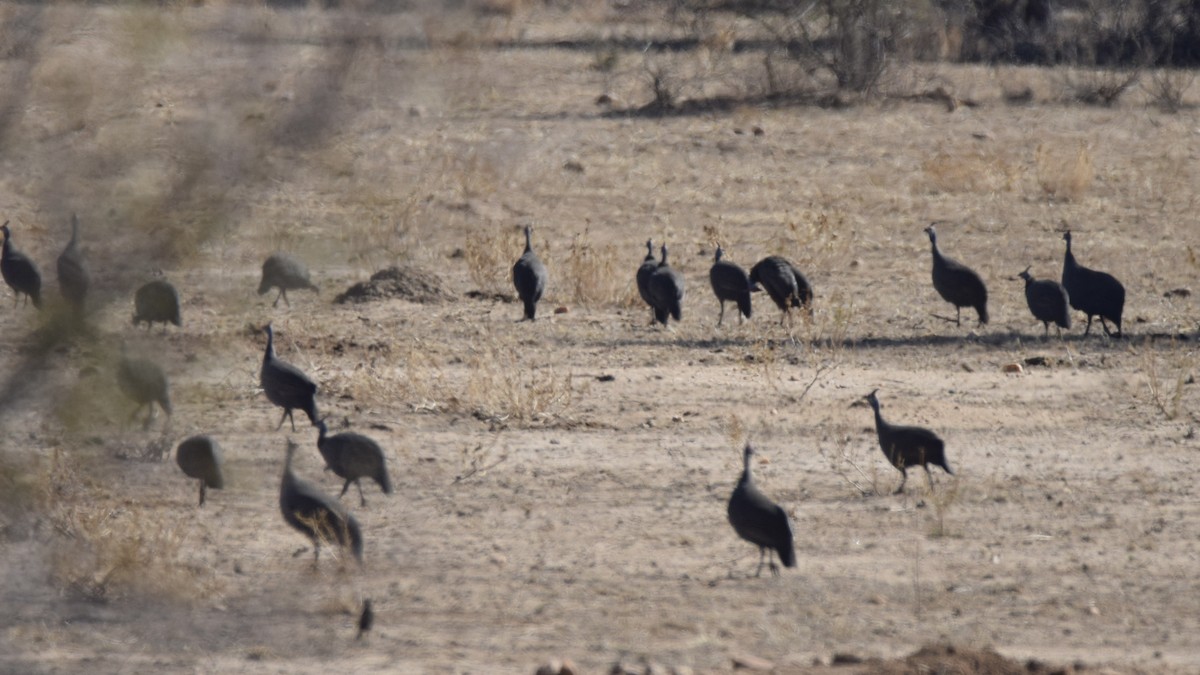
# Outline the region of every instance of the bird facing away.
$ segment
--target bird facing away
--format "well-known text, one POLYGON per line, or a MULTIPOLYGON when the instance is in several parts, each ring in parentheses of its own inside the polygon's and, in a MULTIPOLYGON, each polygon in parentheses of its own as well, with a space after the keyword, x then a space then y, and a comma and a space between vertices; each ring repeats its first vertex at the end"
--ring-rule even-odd
POLYGON ((764 288, 775 303, 783 312, 781 324, 789 318, 791 308, 811 307, 813 296, 812 288, 805 276, 789 261, 779 256, 767 256, 752 267, 749 277, 750 282, 764 288))
POLYGON ((720 311, 717 326, 722 325, 725 301, 732 301, 738 304, 739 315, 739 323, 744 318, 750 318, 752 313, 751 296, 751 283, 745 270, 731 261, 723 260, 723 248, 718 244, 714 257, 714 262, 709 272, 710 284, 720 304, 720 311))
POLYGON ((352 482, 356 485, 360 494, 360 506, 366 507, 366 503, 361 486, 360 479, 364 477, 372 479, 379 485, 384 494, 391 494, 392 489, 386 467, 385 457, 382 448, 372 439, 364 435, 353 432, 345 432, 328 436, 325 420, 319 420, 316 424, 320 432, 317 443, 319 451, 326 463, 327 468, 346 481, 339 496, 343 498, 352 482))
POLYGON ((1088 319, 1085 335, 1089 334, 1093 316, 1099 316, 1105 334, 1121 337, 1121 325, 1125 295, 1125 290, 1122 284, 1110 274, 1083 267, 1077 263, 1071 249, 1071 234, 1069 230, 1064 232, 1063 237, 1066 244, 1062 276, 1062 286, 1066 289, 1071 307, 1086 314, 1088 319), (1110 331, 1105 319, 1113 321, 1116 327, 1115 334, 1110 331))
POLYGON ((279 292, 272 306, 276 307, 281 297, 290 308, 290 303, 286 294, 286 290, 311 290, 319 293, 318 287, 310 281, 308 269, 300 260, 285 252, 275 252, 264 261, 262 268, 262 277, 258 290, 259 295, 265 294, 272 288, 278 288, 279 292))
POLYGON ((1029 309, 1036 319, 1043 322, 1047 338, 1049 324, 1054 322, 1060 338, 1062 328, 1070 329, 1071 323, 1068 294, 1064 287, 1056 281, 1050 280, 1036 280, 1029 272, 1030 266, 1018 275, 1025 281, 1025 295, 1029 309))
POLYGON ((119 387, 126 396, 138 404, 130 416, 130 420, 134 419, 144 406, 149 408, 143 427, 148 429, 155 416, 154 404, 157 403, 170 418, 172 408, 167 377, 161 367, 148 359, 131 357, 127 353, 123 344, 117 370, 117 379, 119 387))
POLYGON ((0 255, 0 272, 5 282, 14 291, 14 308, 22 295, 26 295, 27 300, 31 300, 36 308, 41 308, 41 276, 36 266, 28 256, 16 249, 11 240, 11 233, 6 220, 0 228, 4 236, 2 251, 0 255))
POLYGON ((207 488, 220 489, 224 488, 223 469, 223 454, 220 446, 215 439, 206 435, 196 435, 183 440, 176 449, 176 462, 185 475, 198 480, 199 486, 199 506, 204 506, 207 488))
POLYGON ((366 633, 370 631, 373 625, 374 615, 372 608, 372 604, 370 599, 363 599, 362 608, 358 623, 358 631, 356 636, 356 640, 361 640, 366 633))
POLYGON ((882 418, 876 389, 869 394, 865 398, 874 410, 876 428, 879 442, 883 453, 890 463, 902 472, 902 482, 893 494, 899 494, 904 490, 908 467, 919 465, 925 469, 932 491, 933 481, 928 464, 939 466, 950 475, 955 475, 946 462, 944 451, 944 442, 933 432, 925 428, 913 426, 899 426, 890 424, 882 418))
POLYGON ((297 445, 288 438, 285 462, 281 482, 279 503, 283 518, 290 526, 310 538, 314 547, 314 567, 318 561, 321 542, 335 543, 344 548, 348 548, 361 565, 363 559, 363 544, 361 531, 358 523, 341 505, 338 501, 324 494, 315 486, 296 477, 292 469, 292 461, 297 445))
POLYGON ((79 237, 79 222, 76 215, 72 213, 71 220, 72 235, 67 245, 57 259, 57 272, 60 291, 64 299, 77 314, 82 312, 90 286, 90 275, 78 241, 79 237))
POLYGON ((281 429, 284 419, 291 420, 292 430, 296 431, 292 410, 299 409, 306 413, 312 424, 316 426, 318 419, 315 398, 317 386, 312 380, 296 367, 277 358, 273 344, 273 330, 270 323, 264 329, 268 337, 260 374, 260 383, 269 401, 285 409, 276 430, 281 429))
POLYGON ((779 575, 779 570, 772 557, 772 551, 776 553, 785 567, 795 567, 794 539, 790 521, 785 511, 758 490, 753 480, 751 462, 755 449, 747 442, 743 454, 744 467, 740 478, 729 499, 727 510, 728 520, 739 537, 760 548, 760 560, 755 576, 759 576, 765 559, 774 575, 779 575))
POLYGON ((977 312, 980 325, 987 324, 989 319, 987 309, 987 289, 981 277, 971 269, 957 261, 942 255, 938 246, 935 227, 932 223, 924 231, 930 239, 933 260, 932 271, 932 280, 935 289, 944 300, 953 304, 956 310, 956 325, 961 325, 961 307, 973 307, 977 312))
POLYGON ((677 321, 681 320, 681 306, 685 293, 683 276, 677 271, 670 267, 668 260, 668 249, 664 243, 661 247, 661 258, 654 270, 647 279, 647 291, 651 306, 654 310, 655 320, 666 326, 670 317, 677 321))
POLYGON ((529 224, 524 227, 525 245, 524 252, 514 264, 512 270, 512 278, 514 286, 524 307, 524 320, 535 320, 537 304, 545 291, 548 276, 544 266, 532 248, 531 236, 532 228, 529 224))
POLYGON ((181 327, 180 305, 177 291, 168 281, 157 279, 144 284, 135 292, 135 310, 132 321, 135 326, 144 321, 149 329, 154 322, 162 322, 164 331, 168 322, 181 327))
POLYGON ((647 253, 637 271, 636 276, 636 281, 639 293, 644 302, 652 309, 652 324, 656 315, 654 307, 648 288, 649 277, 657 270, 658 263, 654 256, 652 240, 646 240, 647 253))

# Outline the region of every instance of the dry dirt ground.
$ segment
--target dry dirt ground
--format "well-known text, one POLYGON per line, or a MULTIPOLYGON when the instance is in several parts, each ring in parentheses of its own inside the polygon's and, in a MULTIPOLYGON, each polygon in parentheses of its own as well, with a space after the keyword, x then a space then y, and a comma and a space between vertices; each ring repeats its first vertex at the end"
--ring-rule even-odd
POLYGON ((1066 79, 1055 71, 938 66, 897 70, 888 83, 911 92, 942 85, 977 107, 892 98, 844 108, 757 105, 661 118, 607 114, 600 93, 629 109, 649 102, 648 70, 678 75, 682 96, 753 95, 762 57, 710 49, 664 55, 604 42, 672 35, 677 27, 596 2, 569 11, 449 12, 434 6, 381 15, 229 6, 147 8, 2 5, 5 91, 0 202, 19 246, 41 265, 51 311, 4 307, 0 318, 5 380, 0 526, 0 670, 8 672, 530 672, 553 658, 570 658, 582 672, 606 672, 616 661, 724 673, 748 655, 786 672, 885 672, 884 662, 828 666, 834 654, 894 660, 930 643, 1111 672, 1200 672, 1200 500, 1196 369, 1199 121, 1195 109, 1160 114, 1138 90, 1110 109, 1061 102, 1066 79), (296 472, 336 494, 307 425, 275 431, 278 414, 257 388, 266 322, 274 322, 280 356, 313 376, 332 426, 370 434, 386 448, 395 494, 344 498, 366 532, 364 567, 327 552, 314 570, 306 539, 284 526, 276 500, 286 438, 301 443, 296 472), (1028 265, 1039 278, 1060 275, 1063 225, 1073 227, 1078 258, 1125 281, 1127 340, 1082 335, 1082 315, 1064 338, 1044 340, 1013 277, 1028 265), (719 327, 707 277, 715 240, 741 265, 782 253, 808 273, 816 290, 815 313, 787 328, 762 296, 751 321, 719 327), (754 578, 758 551, 735 536, 724 515, 747 438, 758 447, 758 485, 787 509, 794 525, 798 568, 754 578), (879 452, 865 395, 877 387, 889 420, 930 426, 944 438, 956 476, 912 474, 906 495, 891 495, 900 477, 879 452), (943 251, 977 268, 990 285, 991 324, 955 326, 931 286, 926 224, 937 219, 943 251), (76 210, 95 283, 88 331, 56 340, 54 264, 76 210), (161 362, 170 376, 176 414, 141 431, 113 382, 120 340, 161 362), (688 286, 682 323, 654 328, 632 285, 648 237, 668 244, 688 286), (179 440, 205 431, 225 447, 227 484, 202 507, 172 458, 179 440), (538 321, 520 324, 507 279, 527 222, 551 276, 538 321), (335 305, 337 293, 395 263, 435 276, 446 298, 392 297, 335 305), (132 289, 159 270, 181 290, 184 327, 145 331, 129 326, 132 289), (321 294, 293 292, 290 307, 254 293, 261 259, 283 247, 308 260, 321 294), (375 630, 354 640, 361 599, 374 601, 375 630), (1004 93, 1029 87, 1033 102, 1008 106, 1004 93))

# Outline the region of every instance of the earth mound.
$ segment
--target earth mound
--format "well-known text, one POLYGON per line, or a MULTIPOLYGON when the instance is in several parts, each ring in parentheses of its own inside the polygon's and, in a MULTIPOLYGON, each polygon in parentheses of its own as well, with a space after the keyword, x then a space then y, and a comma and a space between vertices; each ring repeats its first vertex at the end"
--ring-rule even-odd
POLYGON ((392 266, 374 273, 369 280, 355 284, 335 298, 334 302, 338 304, 370 302, 390 298, 399 298, 420 304, 433 304, 452 300, 455 296, 444 289, 445 284, 436 274, 413 266, 392 266))

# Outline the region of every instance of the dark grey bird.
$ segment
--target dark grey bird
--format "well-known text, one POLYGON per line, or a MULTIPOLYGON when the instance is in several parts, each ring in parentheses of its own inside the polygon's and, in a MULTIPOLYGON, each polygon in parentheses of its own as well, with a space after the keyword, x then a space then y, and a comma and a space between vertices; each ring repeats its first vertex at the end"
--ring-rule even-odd
POLYGON ((147 430, 155 417, 154 403, 157 403, 169 417, 172 413, 172 405, 170 400, 168 379, 160 366, 149 359, 128 356, 123 344, 117 368, 117 381, 120 389, 126 396, 138 404, 130 416, 130 420, 134 419, 144 406, 149 408, 143 427, 147 430))
POLYGON ((1122 284, 1110 274, 1090 269, 1078 264, 1071 250, 1071 231, 1064 231, 1063 238, 1066 244, 1062 276, 1062 285, 1067 291, 1071 307, 1086 314, 1088 319, 1085 335, 1089 334, 1093 317, 1098 315, 1106 335, 1121 337, 1121 326, 1125 294, 1125 290, 1122 284), (1110 332, 1106 319, 1112 321, 1116 327, 1116 333, 1110 332))
POLYGON ((276 307, 281 297, 290 308, 290 303, 286 294, 286 290, 311 290, 319 293, 318 287, 310 281, 309 272, 304 263, 290 254, 283 252, 275 252, 264 261, 262 268, 262 276, 258 290, 259 295, 265 294, 272 288, 277 288, 279 292, 272 306, 276 307))
POLYGON ((161 322, 165 332, 167 323, 171 323, 177 326, 181 326, 180 304, 177 292, 173 285, 164 280, 156 279, 145 284, 138 289, 135 294, 135 310, 132 321, 135 326, 144 321, 149 329, 154 322, 161 322))
POLYGON ((1025 295, 1029 309, 1036 319, 1043 322, 1047 338, 1049 324, 1054 322, 1060 338, 1062 329, 1070 329, 1071 325, 1068 294, 1065 288, 1057 282, 1052 280, 1037 280, 1028 272, 1032 267, 1028 267, 1018 275, 1025 281, 1025 295))
POLYGON ((199 480, 199 507, 205 504, 207 488, 220 489, 224 488, 223 467, 223 454, 220 446, 216 440, 206 435, 195 435, 184 440, 177 446, 176 459, 178 465, 186 476, 199 480))
POLYGON ((328 431, 325 420, 319 420, 316 424, 320 432, 317 443, 319 451, 326 463, 327 468, 346 481, 339 496, 343 498, 352 482, 356 485, 360 494, 360 506, 367 506, 359 480, 364 477, 374 480, 380 487, 384 494, 391 494, 392 490, 383 450, 376 441, 362 434, 351 432, 344 432, 333 435, 327 435, 328 431))
POLYGON ((654 257, 652 240, 646 240, 647 253, 637 271, 636 276, 636 281, 640 297, 652 310, 652 324, 656 315, 654 307, 648 288, 648 282, 650 277, 656 270, 658 266, 658 262, 654 257))
POLYGON ((373 628, 374 614, 372 608, 372 604, 370 599, 363 599, 362 608, 358 623, 358 631, 356 636, 356 640, 361 640, 365 634, 373 628))
POLYGON ((524 308, 524 320, 535 321, 537 304, 542 297, 546 287, 548 276, 544 266, 532 248, 531 236, 532 228, 529 224, 524 227, 525 247, 524 252, 514 264, 512 270, 512 277, 513 283, 524 308))
POLYGON ((791 308, 811 307, 813 296, 812 288, 805 276, 788 260, 779 256, 767 256, 752 267, 749 277, 750 282, 765 289, 774 302, 783 312, 781 324, 788 320, 791 308))
POLYGON ((31 259, 12 244, 9 226, 7 220, 0 228, 4 235, 2 250, 0 254, 0 272, 5 282, 14 291, 14 308, 22 295, 33 302, 35 308, 41 308, 41 277, 38 269, 31 259))
POLYGON ((773 574, 778 575, 779 571, 771 552, 777 553, 784 567, 795 567, 794 537, 790 521, 784 509, 770 500, 756 486, 753 480, 751 463, 754 449, 748 442, 743 451, 744 468, 740 478, 730 497, 727 508, 728 520, 739 537, 760 548, 760 560, 755 576, 760 576, 764 561, 769 562, 769 567, 773 574))
POLYGON ((673 318, 677 321, 681 320, 681 307, 685 294, 684 279, 679 272, 670 267, 668 260, 668 247, 664 244, 660 248, 661 258, 654 270, 647 279, 647 290, 656 320, 664 325, 668 325, 669 318, 673 318))
POLYGON ((76 215, 72 213, 71 218, 72 235, 67 245, 57 259, 57 274, 61 294, 70 307, 78 314, 82 313, 91 283, 90 274, 82 252, 79 246, 79 222, 76 215))
POLYGON ((954 475, 945 458, 944 443, 933 431, 921 427, 892 425, 882 418, 876 389, 865 397, 874 411, 877 434, 882 451, 891 464, 902 472, 902 481, 895 494, 901 493, 904 489, 907 478, 907 468, 918 465, 925 469, 932 491, 933 481, 929 468, 930 464, 941 467, 948 475, 954 475))
POLYGON ((292 461, 297 445, 289 438, 287 442, 286 457, 281 482, 279 503, 283 518, 289 525, 309 538, 314 546, 314 565, 318 563, 321 543, 334 543, 349 550, 361 564, 363 560, 363 541, 359 525, 352 515, 336 500, 324 494, 315 486, 296 477, 292 469, 292 461))
POLYGON ((752 285, 745 270, 733 262, 722 259, 724 251, 719 244, 714 255, 714 262, 709 272, 710 284, 720 304, 720 311, 717 326, 722 325, 725 301, 731 301, 737 303, 739 314, 739 323, 743 318, 750 319, 752 313, 751 294, 752 285))
POLYGON ((960 313, 962 307, 973 307, 978 314, 979 324, 987 324, 989 320, 987 309, 987 291, 985 283, 977 273, 963 264, 942 254, 938 246, 935 226, 931 224, 924 231, 930 239, 933 260, 932 269, 932 280, 935 289, 944 300, 954 305, 956 310, 956 325, 961 325, 960 313))
POLYGON ((315 398, 318 386, 298 368, 277 358, 273 344, 273 330, 270 323, 264 329, 267 334, 268 339, 260 372, 260 383, 269 401, 278 406, 283 407, 284 411, 276 430, 282 427, 284 419, 291 420, 292 430, 296 431, 292 410, 299 409, 306 413, 312 424, 316 426, 318 419, 315 398))

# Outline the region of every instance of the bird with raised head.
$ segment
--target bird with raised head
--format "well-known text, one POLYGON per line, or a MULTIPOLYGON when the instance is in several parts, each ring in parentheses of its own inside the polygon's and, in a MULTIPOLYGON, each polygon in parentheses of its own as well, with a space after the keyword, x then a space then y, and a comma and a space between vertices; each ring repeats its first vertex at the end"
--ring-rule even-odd
POLYGON ((297 445, 289 438, 287 444, 284 467, 281 479, 279 503, 282 515, 286 523, 309 538, 314 548, 314 567, 318 562, 321 543, 335 544, 350 551, 361 565, 363 558, 363 542, 361 530, 356 520, 338 501, 326 495, 315 486, 296 477, 291 466, 297 445))
POLYGON ((7 219, 0 228, 4 235, 4 239, 0 256, 0 272, 5 282, 14 292, 14 308, 23 294, 28 301, 32 301, 35 308, 41 308, 41 276, 37 267, 29 257, 14 246, 7 219))
POLYGON ((260 384, 269 401, 285 409, 276 430, 280 429, 285 419, 291 420, 292 430, 296 431, 292 410, 297 409, 304 411, 313 425, 317 425, 318 419, 315 397, 318 389, 316 384, 298 368, 277 358, 274 348, 272 324, 268 323, 264 328, 268 338, 260 371, 260 384))
POLYGON ((932 268, 932 279, 934 288, 944 300, 954 305, 956 310, 955 325, 961 325, 961 307, 972 307, 976 310, 980 326, 989 322, 987 306, 988 296, 986 286, 980 275, 965 265, 942 254, 938 245, 935 224, 931 224, 923 230, 929 236, 933 261, 932 268))
POLYGON ((736 303, 739 311, 739 323, 745 319, 749 319, 752 313, 751 294, 752 284, 746 271, 735 263, 723 259, 724 250, 719 244, 714 255, 714 262, 709 271, 710 284, 720 304, 720 310, 717 326, 722 325, 725 304, 728 300, 736 303))
POLYGON ((1087 315, 1087 325, 1085 329, 1085 336, 1090 333, 1090 328, 1094 316, 1099 316, 1103 330, 1108 335, 1115 337, 1122 337, 1122 317, 1125 298, 1125 288, 1113 275, 1084 267, 1077 262, 1072 252, 1072 239, 1070 229, 1063 232, 1063 239, 1066 244, 1062 276, 1062 286, 1066 289, 1071 307, 1087 315), (1111 333, 1105 319, 1112 321, 1115 325, 1117 332, 1111 333))
POLYGON ((877 393, 880 390, 876 389, 864 397, 873 409, 878 440, 883 453, 890 463, 902 472, 902 480, 894 495, 903 492, 907 478, 907 468, 914 466, 921 466, 925 469, 932 491, 934 483, 929 468, 930 464, 941 467, 948 475, 954 475, 945 458, 945 446, 943 440, 930 430, 922 427, 893 425, 883 419, 877 393))
POLYGON ((512 279, 514 286, 523 305, 523 320, 533 321, 536 317, 536 308, 545 291, 548 277, 546 269, 532 248, 532 225, 526 225, 524 229, 525 243, 524 252, 513 265, 512 272, 512 279))
POLYGON ((759 576, 765 561, 774 575, 778 575, 779 571, 771 553, 776 553, 785 567, 795 567, 794 537, 790 521, 784 509, 764 495, 754 483, 752 472, 752 458, 755 451, 748 442, 743 449, 743 472, 728 501, 727 510, 728 520, 739 537, 758 547, 760 551, 760 560, 755 576, 759 576))

